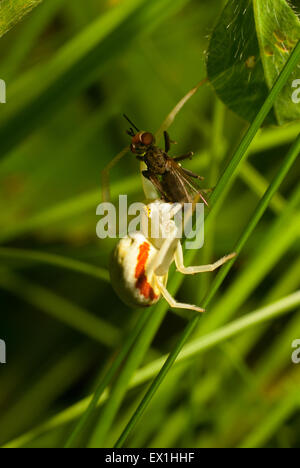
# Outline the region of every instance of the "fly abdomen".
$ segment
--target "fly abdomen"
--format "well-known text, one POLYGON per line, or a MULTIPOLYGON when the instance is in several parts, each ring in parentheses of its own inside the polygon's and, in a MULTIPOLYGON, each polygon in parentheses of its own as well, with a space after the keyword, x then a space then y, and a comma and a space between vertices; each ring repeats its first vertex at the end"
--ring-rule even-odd
POLYGON ((165 195, 167 198, 166 202, 174 202, 175 199, 179 203, 189 203, 191 200, 189 194, 186 189, 184 185, 178 182, 170 171, 166 171, 162 178, 165 195))

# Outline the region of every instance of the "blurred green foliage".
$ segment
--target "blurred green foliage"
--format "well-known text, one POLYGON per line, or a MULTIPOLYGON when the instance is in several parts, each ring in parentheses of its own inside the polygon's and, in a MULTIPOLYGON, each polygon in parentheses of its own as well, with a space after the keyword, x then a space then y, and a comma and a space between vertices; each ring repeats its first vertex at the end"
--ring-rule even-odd
MULTIPOLYGON (((145 323, 152 311, 130 310, 117 299, 109 283, 107 268, 115 241, 96 239, 96 206, 101 200, 101 170, 129 142, 122 113, 126 112, 142 128, 155 131, 180 98, 207 74, 205 64, 209 38, 225 3, 220 0, 85 0, 83 9, 80 0, 45 0, 0 40, 1 57, 0 76, 7 84, 7 104, 0 106, 0 290, 1 318, 0 337, 7 342, 7 365, 0 366, 0 442, 11 446, 64 447, 99 379, 109 367, 118 349, 125 355, 134 341, 137 354, 126 361, 126 375, 116 368, 111 393, 104 391, 101 401, 107 403, 103 446, 113 446, 144 394, 147 382, 157 374, 163 357, 177 340, 190 317, 160 313, 152 323, 153 341, 145 323)), ((266 322, 216 341, 211 347, 199 342, 200 350, 171 370, 127 443, 131 447, 300 447, 299 368, 291 362, 292 341, 300 337, 299 302, 295 301, 284 315, 280 304, 266 322)), ((230 321, 262 308, 298 290, 300 281, 299 245, 299 186, 300 164, 298 158, 239 257, 201 322, 194 339, 205 340, 208 333, 221 333, 218 329, 230 321)), ((288 126, 267 128, 258 134, 218 215, 207 227, 205 248, 197 254, 196 263, 206 263, 231 251, 247 225, 260 199, 280 167, 289 148, 299 133, 300 124, 295 122, 288 126)), ((181 111, 169 133, 178 142, 176 153, 195 151, 195 159, 185 165, 207 177, 207 185, 215 186, 243 135, 246 124, 218 101, 211 86, 204 86, 181 111)), ((111 193, 115 202, 119 193, 128 194, 130 201, 143 201, 143 195, 138 163, 129 153, 111 172, 111 193)), ((179 299, 200 305, 215 275, 207 274, 185 280, 177 295, 179 299)), ((90 422, 77 440, 80 446, 90 445, 96 422, 101 420, 102 411, 95 409, 90 422)))

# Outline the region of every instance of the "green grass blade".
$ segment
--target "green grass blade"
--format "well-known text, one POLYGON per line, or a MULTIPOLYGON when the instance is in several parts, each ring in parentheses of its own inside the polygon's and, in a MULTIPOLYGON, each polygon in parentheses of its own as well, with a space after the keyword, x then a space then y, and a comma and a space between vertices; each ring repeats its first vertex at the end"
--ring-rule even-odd
POLYGON ((150 308, 151 313, 146 324, 134 344, 129 355, 128 356, 125 363, 112 388, 109 400, 103 409, 93 434, 89 443, 90 448, 105 446, 105 440, 108 432, 120 406, 126 394, 130 380, 135 371, 140 365, 156 333, 160 326, 167 311, 164 302, 154 309, 150 308))
POLYGON ((210 316, 201 324, 199 332, 204 333, 208 332, 230 319, 247 298, 263 280, 268 272, 270 273, 272 269, 280 259, 296 241, 299 237, 300 223, 300 217, 297 213, 300 202, 300 185, 292 195, 284 211, 279 218, 276 219, 272 227, 266 235, 258 249, 257 255, 252 258, 250 257, 247 265, 234 282, 225 292, 214 307, 214 314, 210 316))
MULTIPOLYGON (((280 426, 282 426, 295 411, 299 410, 300 406, 300 397, 299 390, 293 386, 283 399, 280 400, 258 427, 256 426, 254 431, 248 435, 245 439, 239 446, 239 448, 258 448, 265 447, 267 443, 276 432, 280 426)), ((295 386, 297 387, 297 383, 295 381, 295 386)))
POLYGON ((289 144, 296 138, 300 131, 300 125, 299 121, 294 123, 280 128, 276 127, 267 128, 261 131, 251 146, 251 153, 258 153, 272 149, 287 144, 289 144))
POLYGON ((22 41, 16 39, 10 51, 9 55, 5 57, 1 64, 1 69, 5 78, 6 82, 11 81, 34 45, 40 35, 45 28, 51 21, 57 12, 64 4, 65 0, 55 0, 47 1, 42 3, 38 9, 31 14, 29 19, 22 28, 22 41))
POLYGON ((270 111, 278 95, 284 86, 290 75, 295 67, 299 62, 300 56, 300 41, 299 41, 272 89, 258 114, 249 128, 236 151, 228 166, 224 172, 218 184, 211 197, 211 204, 214 205, 218 200, 218 205, 228 190, 228 183, 229 179, 233 180, 233 176, 238 166, 246 156, 250 145, 259 129, 270 111))
MULTIPOLYGON (((252 233, 269 205, 274 195, 277 191, 298 156, 300 151, 300 133, 288 153, 276 176, 263 197, 260 202, 252 218, 236 246, 235 247, 235 252, 240 253, 252 233)), ((210 302, 219 288, 234 262, 234 260, 225 265, 224 267, 217 276, 215 283, 205 301, 206 303, 210 303, 210 302)))
MULTIPOLYGON (((280 317, 282 315, 293 310, 300 305, 300 291, 297 292, 263 308, 247 315, 198 339, 194 340, 183 348, 178 357, 175 364, 178 366, 184 362, 193 358, 197 357, 202 353, 209 350, 227 340, 247 331, 249 329, 261 324, 280 317)), ((74 405, 58 414, 42 425, 16 439, 7 444, 7 448, 18 448, 28 443, 35 438, 48 431, 56 429, 62 425, 70 422, 84 414, 91 403, 93 397, 89 397, 80 401, 74 405)), ((165 355, 149 364, 137 371, 130 382, 129 388, 133 388, 148 382, 161 368, 168 356, 165 355)), ((134 333, 126 345, 126 352, 136 338, 136 332, 140 332, 144 324, 141 319, 138 327, 134 329, 134 333)), ((108 392, 104 392, 97 403, 97 407, 109 398, 108 392)), ((122 347, 122 361, 126 355, 122 347)))
MULTIPOLYGON (((257 194, 259 198, 263 196, 267 188, 267 183, 264 177, 247 161, 245 161, 241 168, 240 175, 241 179, 251 188, 252 188, 253 192, 257 194)), ((273 198, 270 202, 270 207, 276 214, 280 214, 284 210, 286 203, 285 199, 278 193, 276 193, 273 198)))
POLYGON ((107 270, 72 259, 53 254, 43 252, 20 249, 8 248, 0 247, 0 259, 15 260, 25 261, 31 263, 40 263, 60 268, 87 275, 108 283, 111 281, 107 270))
POLYGON ((105 390, 111 382, 116 373, 120 367, 131 347, 134 343, 139 334, 143 328, 148 318, 149 313, 144 312, 139 319, 137 324, 129 335, 127 339, 123 345, 118 355, 111 366, 101 380, 96 389, 93 396, 92 400, 73 431, 71 433, 65 445, 65 448, 70 448, 75 445, 77 438, 87 425, 90 418, 94 411, 97 407, 103 395, 105 390))
POLYGON ((48 414, 46 412, 53 402, 67 390, 72 387, 72 383, 77 383, 84 374, 92 361, 91 348, 90 344, 83 344, 68 351, 57 359, 51 359, 49 364, 45 364, 46 370, 42 369, 38 372, 38 376, 34 378, 29 387, 24 389, 12 403, 6 411, 2 411, 1 417, 3 424, 0 428, 0 441, 6 441, 15 436, 28 427, 28 423, 31 425, 39 421, 42 414, 48 414), (67 379, 63 378, 67 375, 67 379))
MULTIPOLYGON (((211 198, 212 211, 217 209, 215 207, 222 198, 223 193, 227 187, 229 181, 231 182, 237 168, 246 155, 248 149, 257 132, 271 109, 274 102, 300 58, 300 40, 293 53, 290 57, 286 65, 268 96, 264 104, 245 135, 231 161, 222 176, 211 198)), ((175 347, 157 377, 152 384, 135 413, 120 437, 116 445, 118 447, 122 446, 128 435, 142 415, 156 391, 173 365, 180 351, 199 323, 200 317, 196 315, 189 323, 175 347)), ((255 228, 268 206, 271 199, 276 192, 289 169, 297 157, 300 149, 300 134, 295 143, 289 152, 284 162, 277 175, 262 200, 239 242, 236 251, 239 252, 243 247, 255 228)), ((206 308, 222 283, 235 260, 233 260, 223 267, 203 305, 206 308)))
MULTIPOLYGON (((2 243, 10 241, 19 236, 26 233, 49 225, 72 217, 80 214, 90 209, 95 210, 97 205, 101 202, 101 195, 99 189, 96 189, 62 202, 46 210, 31 217, 25 221, 2 230, 0 234, 0 242, 2 243)), ((138 176, 135 175, 120 183, 114 185, 114 190, 112 190, 112 197, 116 199, 120 192, 130 194, 137 191, 137 186, 138 176)))
MULTIPOLYGON (((110 286, 106 267, 114 239, 98 242, 95 236, 96 207, 101 201, 101 172, 129 142, 123 111, 142 129, 155 133, 169 110, 205 75, 207 41, 204 31, 211 30, 218 11, 227 0, 211 0, 208 5, 188 0, 86 0, 83 10, 79 0, 45 0, 1 39, 1 78, 7 83, 7 104, 1 106, 0 121, 0 255, 1 339, 6 342, 8 364, 0 366, 0 411, 3 421, 0 431, 0 444, 9 448, 113 447, 177 344, 183 347, 165 375, 128 438, 124 447, 238 447, 256 438, 257 446, 292 447, 299 445, 299 423, 297 402, 274 419, 271 414, 292 396, 300 384, 298 367, 291 362, 292 345, 300 329, 299 305, 300 161, 299 156, 272 197, 253 233, 250 221, 261 214, 255 211, 268 192, 300 132, 299 121, 281 128, 262 126, 231 173, 226 168, 250 126, 222 104, 211 87, 203 86, 173 120, 171 157, 194 151, 194 159, 184 161, 183 166, 205 178, 199 188, 214 188, 227 171, 223 190, 205 211, 205 246, 197 250, 184 249, 185 266, 207 264, 234 250, 237 242, 242 250, 231 270, 190 276, 180 274, 172 263, 167 288, 177 300, 202 306, 214 289, 206 314, 172 310, 163 298, 152 309, 132 310, 122 304, 110 286), (190 321, 202 317, 189 340, 182 335, 190 321), (63 358, 75 352, 66 366, 63 358), (78 339, 86 344, 77 349, 78 339)), ((119 194, 126 193, 129 203, 144 199, 138 160, 129 152, 110 173, 112 201, 117 209, 119 194)), ((273 44, 287 61, 296 43, 290 43, 280 27, 268 32, 273 44)), ((300 60, 285 85, 290 109, 300 98, 300 84, 296 79, 300 60)), ((249 60, 240 60, 240 78, 255 73, 260 65, 249 50, 249 60)), ((245 43, 256 33, 241 24, 245 43)), ((268 90, 249 120, 254 119, 268 95, 268 90)), ((257 90, 250 86, 248 100, 252 101, 257 90)), ((277 96, 269 116, 281 100, 277 96)), ((231 17, 223 30, 230 32, 231 17)), ((180 102, 170 115, 172 121, 180 102)), ((267 0, 270 4, 287 0, 267 0)))
MULTIPOLYGON (((254 326, 279 316, 299 306, 300 302, 300 291, 297 292, 275 303, 260 310, 254 312, 212 333, 192 342, 182 350, 184 343, 184 337, 177 343, 176 350, 176 356, 173 350, 171 362, 170 357, 164 357, 149 365, 143 370, 144 376, 153 375, 158 367, 159 369, 164 362, 163 369, 169 369, 175 362, 178 358, 178 363, 196 356, 201 352, 219 344, 254 326)), ((161 370, 147 393, 145 398, 144 398, 120 437, 115 446, 116 448, 122 447, 129 434, 145 410, 150 400, 154 395, 162 381, 165 375, 161 370)), ((191 325, 190 323, 186 330, 190 329, 191 325)))
MULTIPOLYGON (((39 213, 33 215, 27 219, 11 226, 2 229, 0 233, 0 243, 9 242, 23 235, 40 229, 53 224, 78 216, 87 211, 95 208, 101 200, 100 192, 98 188, 79 195, 68 200, 65 200, 39 213)), ((120 193, 126 193, 128 196, 136 194, 138 190, 140 176, 134 175, 116 183, 111 183, 111 196, 112 200, 116 200, 120 193)), ((242 167, 239 175, 256 194, 262 193, 267 187, 265 179, 247 164, 245 171, 242 167)), ((200 163, 195 164, 191 169, 196 170, 203 169, 208 163, 208 156, 204 153, 198 156, 200 163)), ((272 201, 272 208, 278 212, 281 210, 284 200, 277 193, 272 201)))
POLYGON ((1 270, 0 275, 0 287, 11 292, 49 315, 57 320, 64 323, 83 334, 107 346, 111 347, 116 346, 119 342, 121 334, 118 329, 76 305, 41 286, 35 284, 11 272, 5 270, 1 270))
POLYGON ((300 290, 288 296, 262 308, 236 320, 225 326, 211 333, 193 341, 184 347, 183 351, 180 354, 180 359, 186 359, 197 356, 197 354, 205 349, 209 349, 209 347, 216 345, 250 328, 279 317, 284 314, 293 310, 299 306, 300 296, 300 290))

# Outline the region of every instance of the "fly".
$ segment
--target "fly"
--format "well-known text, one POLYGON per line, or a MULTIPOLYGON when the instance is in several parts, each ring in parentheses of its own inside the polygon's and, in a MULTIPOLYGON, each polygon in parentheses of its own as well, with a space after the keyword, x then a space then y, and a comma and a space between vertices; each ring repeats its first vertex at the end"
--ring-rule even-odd
POLYGON ((169 154, 172 142, 168 133, 164 131, 165 148, 164 150, 155 145, 155 136, 149 132, 139 130, 125 114, 124 116, 132 127, 127 132, 132 139, 130 148, 132 153, 136 155, 137 159, 145 163, 148 169, 142 172, 143 176, 151 182, 161 195, 162 199, 166 202, 171 203, 193 203, 196 198, 200 197, 207 206, 208 204, 200 188, 196 185, 195 180, 203 180, 203 178, 189 170, 182 167, 180 161, 192 158, 193 154, 192 152, 176 157, 170 157, 169 154))

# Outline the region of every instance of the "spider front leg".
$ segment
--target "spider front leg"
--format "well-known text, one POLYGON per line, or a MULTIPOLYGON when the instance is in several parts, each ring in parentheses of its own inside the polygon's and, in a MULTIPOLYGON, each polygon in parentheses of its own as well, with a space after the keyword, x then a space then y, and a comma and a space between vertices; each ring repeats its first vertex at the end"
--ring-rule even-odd
POLYGON ((177 302, 175 298, 170 294, 165 285, 163 279, 167 277, 169 269, 171 264, 174 260, 174 255, 177 248, 178 243, 180 246, 180 241, 175 237, 175 230, 172 236, 164 241, 155 258, 147 270, 147 275, 152 276, 151 273, 153 273, 154 279, 159 290, 161 294, 168 303, 171 308, 183 309, 188 310, 192 310, 203 314, 206 310, 195 305, 177 302))
POLYGON ((179 241, 175 255, 175 261, 177 270, 183 274, 189 275, 193 275, 199 273, 210 272, 214 271, 235 257, 238 254, 234 253, 230 254, 224 257, 212 264, 199 266, 184 267, 183 251, 181 245, 179 241))
POLYGON ((110 191, 109 178, 109 174, 112 168, 130 151, 130 147, 126 147, 111 160, 105 167, 101 172, 101 180, 102 198, 102 202, 110 202, 110 191))

